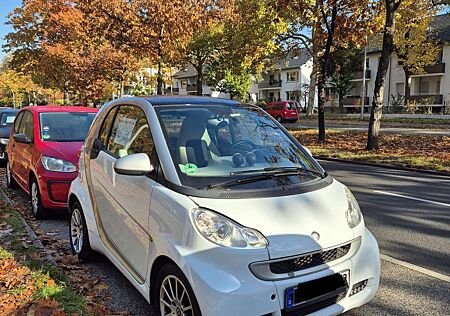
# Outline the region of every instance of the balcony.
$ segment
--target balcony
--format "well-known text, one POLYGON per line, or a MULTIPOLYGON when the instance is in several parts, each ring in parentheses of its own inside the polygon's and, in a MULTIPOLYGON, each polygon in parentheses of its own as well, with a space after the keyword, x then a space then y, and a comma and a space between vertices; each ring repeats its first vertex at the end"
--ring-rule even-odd
MULTIPOLYGON (((360 106, 361 104, 361 97, 359 96, 348 96, 343 98, 343 105, 346 107, 353 107, 360 106)), ((365 106, 368 106, 369 104, 369 99, 367 96, 365 99, 365 106)), ((362 75, 362 72, 361 73, 362 75)))
POLYGON ((412 95, 408 98, 410 102, 414 102, 419 106, 443 106, 443 95, 412 95))
POLYGON ((258 83, 258 87, 259 89, 263 89, 280 88, 282 85, 282 80, 274 80, 272 81, 263 81, 258 83))
MULTIPOLYGON (((352 77, 353 79, 351 80, 362 80, 363 78, 363 71, 358 71, 354 73, 352 77)), ((371 70, 366 70, 366 80, 370 80, 371 76, 371 70)))
POLYGON ((429 66, 425 67, 424 70, 427 74, 444 74, 445 72, 445 63, 441 63, 443 62, 439 63, 435 64, 437 65, 429 66))

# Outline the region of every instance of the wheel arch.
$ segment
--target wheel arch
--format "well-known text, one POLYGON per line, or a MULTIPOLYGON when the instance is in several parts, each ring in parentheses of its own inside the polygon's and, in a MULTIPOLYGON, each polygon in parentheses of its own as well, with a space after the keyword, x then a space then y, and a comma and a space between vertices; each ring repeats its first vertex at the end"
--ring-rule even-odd
POLYGON ((81 204, 78 198, 74 193, 70 193, 68 199, 68 208, 70 212, 72 208, 72 205, 76 202, 80 203, 81 204))
POLYGON ((150 304, 154 304, 153 303, 155 292, 155 290, 157 291, 157 289, 155 289, 154 288, 157 276, 162 267, 167 264, 173 264, 176 266, 178 266, 172 259, 167 256, 163 255, 158 256, 152 265, 150 276, 150 280, 149 284, 150 288, 149 297, 150 304))

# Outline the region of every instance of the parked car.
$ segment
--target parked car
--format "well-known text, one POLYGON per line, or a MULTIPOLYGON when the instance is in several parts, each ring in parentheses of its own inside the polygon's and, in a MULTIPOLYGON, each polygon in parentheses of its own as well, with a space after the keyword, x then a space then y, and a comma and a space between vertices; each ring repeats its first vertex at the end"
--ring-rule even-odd
POLYGON ((8 187, 13 188, 20 187, 30 195, 32 214, 39 219, 45 217, 48 209, 56 209, 67 208, 67 200, 70 183, 77 175, 77 165, 80 151, 86 135, 98 109, 82 107, 46 106, 31 106, 24 108, 18 113, 11 130, 11 135, 7 150, 6 178, 8 187))
POLYGON ((0 161, 5 161, 6 159, 6 148, 9 140, 10 134, 10 130, 15 118, 16 114, 18 111, 17 109, 7 108, 0 108, 0 161))
POLYGON ((279 122, 296 122, 299 118, 299 107, 297 101, 282 101, 278 102, 268 102, 264 109, 279 122))
POLYGON ((380 273, 379 251, 376 240, 366 227, 358 204, 349 189, 328 175, 301 144, 258 107, 227 100, 203 97, 146 97, 114 100, 102 107, 89 131, 79 163, 79 176, 71 184, 69 196, 71 249, 83 260, 91 259, 92 250, 105 254, 156 309, 158 315, 298 315, 319 311, 324 315, 337 314, 364 304, 373 298, 378 289, 380 273))

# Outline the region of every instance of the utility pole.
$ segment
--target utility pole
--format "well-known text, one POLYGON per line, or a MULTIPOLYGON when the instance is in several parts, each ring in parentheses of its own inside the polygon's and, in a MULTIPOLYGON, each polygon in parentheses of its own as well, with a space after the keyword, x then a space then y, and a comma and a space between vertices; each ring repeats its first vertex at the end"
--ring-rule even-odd
POLYGON ((364 47, 364 51, 363 70, 362 86, 361 91, 362 99, 361 106, 361 110, 360 119, 363 120, 364 116, 365 99, 366 91, 366 76, 367 66, 366 62, 367 56, 367 37, 366 39, 366 44, 364 47))

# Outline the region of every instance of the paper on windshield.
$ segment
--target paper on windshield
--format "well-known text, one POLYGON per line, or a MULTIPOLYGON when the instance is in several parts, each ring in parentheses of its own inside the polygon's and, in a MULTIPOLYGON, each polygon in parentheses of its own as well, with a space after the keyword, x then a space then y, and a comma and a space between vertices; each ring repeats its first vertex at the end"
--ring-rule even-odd
POLYGON ((122 118, 117 129, 116 134, 114 140, 115 143, 124 146, 126 146, 129 141, 131 140, 133 131, 137 121, 134 119, 126 118, 122 118))

